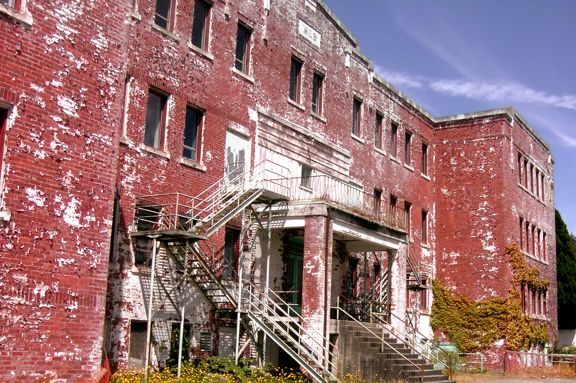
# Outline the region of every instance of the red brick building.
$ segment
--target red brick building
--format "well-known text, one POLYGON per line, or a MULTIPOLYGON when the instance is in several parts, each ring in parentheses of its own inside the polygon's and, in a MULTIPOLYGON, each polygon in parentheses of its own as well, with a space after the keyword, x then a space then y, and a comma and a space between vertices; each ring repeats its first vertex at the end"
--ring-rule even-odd
MULTIPOLYGON (((381 327, 397 338, 430 338, 431 280, 435 278, 474 299, 507 295, 512 272, 503 255, 506 246, 517 242, 550 285, 547 291, 531 291, 525 314, 548 323, 551 343, 556 337, 556 311, 553 176, 550 149, 512 108, 444 118, 434 118, 375 73, 372 64, 362 55, 357 41, 322 2, 313 0, 283 1, 174 0, 122 1, 114 4, 69 0, 47 3, 30 0, 0 1, 1 68, 0 77, 1 177, 0 181, 1 271, 0 375, 4 381, 51 379, 92 380, 99 374, 103 354, 117 367, 164 366, 178 360, 178 337, 184 332, 183 358, 192 359, 208 355, 251 356, 279 364, 299 363, 316 380, 355 366, 370 374, 388 368, 391 360, 374 356, 378 351, 357 342, 353 333, 363 331, 367 344, 383 343, 402 360, 399 340, 380 339, 381 327)), ((425 365, 411 362, 413 375, 424 373, 425 365)))

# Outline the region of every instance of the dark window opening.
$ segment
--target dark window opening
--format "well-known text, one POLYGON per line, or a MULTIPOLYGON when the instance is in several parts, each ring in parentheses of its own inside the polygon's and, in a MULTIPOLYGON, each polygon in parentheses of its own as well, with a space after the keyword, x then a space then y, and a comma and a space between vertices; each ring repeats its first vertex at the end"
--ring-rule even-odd
POLYGON ((422 145, 422 174, 426 176, 428 175, 428 145, 424 143, 422 145))
POLYGON ((383 118, 382 114, 378 113, 376 113, 375 124, 375 133, 374 131, 375 137, 374 146, 379 149, 382 149, 382 130, 383 118))
POLYGON ((148 94, 145 131, 144 132, 144 144, 157 149, 162 148, 166 117, 167 96, 151 89, 148 94))
POLYGON ((378 189, 374 189, 374 213, 377 218, 380 217, 382 200, 382 190, 378 189))
POLYGON ((428 243, 428 212, 424 210, 422 212, 421 232, 421 241, 424 245, 428 243))
POLYGON ((155 15, 155 24, 164 29, 169 30, 171 29, 172 5, 172 0, 157 0, 156 4, 155 15))
POLYGON ((235 57, 235 68, 240 71, 244 73, 249 73, 250 49, 250 40, 252 31, 243 24, 239 23, 237 30, 236 48, 235 57))
POLYGON ((362 103, 363 102, 356 98, 354 98, 353 103, 353 113, 352 130, 352 134, 359 137, 360 135, 361 112, 362 103))
POLYGON ((194 13, 192 31, 192 36, 191 41, 193 45, 206 51, 208 50, 208 42, 210 23, 210 13, 211 5, 203 0, 196 0, 194 7, 194 13))
POLYGON ((230 227, 225 228, 225 236, 224 259, 224 269, 223 278, 228 279, 235 278, 237 269, 237 265, 240 253, 240 230, 230 227))
POLYGON ((398 124, 394 122, 391 123, 390 144, 390 155, 393 157, 397 157, 398 147, 397 149, 398 143, 398 124))
POLYGON ((324 77, 317 73, 313 73, 312 90, 312 112, 318 115, 322 115, 323 93, 323 87, 324 77))
POLYGON ((410 165, 412 157, 411 152, 411 146, 412 134, 409 132, 405 132, 405 140, 404 147, 405 151, 404 156, 404 160, 405 164, 410 165))
POLYGON ((130 334, 129 343, 130 341, 129 349, 128 368, 144 368, 145 365, 146 355, 147 327, 147 321, 132 320, 130 323, 130 334))
POLYGON ((290 75, 289 98, 294 101, 298 103, 300 102, 301 86, 301 73, 303 62, 294 57, 292 57, 291 60, 290 75))
POLYGON ((186 116, 184 134, 183 153, 183 157, 199 162, 200 157, 199 154, 199 145, 201 133, 201 129, 203 118, 203 112, 197 109, 190 107, 186 107, 186 116))
POLYGON ((300 185, 303 187, 310 189, 312 188, 312 167, 309 166, 304 164, 301 164, 301 180, 300 185))

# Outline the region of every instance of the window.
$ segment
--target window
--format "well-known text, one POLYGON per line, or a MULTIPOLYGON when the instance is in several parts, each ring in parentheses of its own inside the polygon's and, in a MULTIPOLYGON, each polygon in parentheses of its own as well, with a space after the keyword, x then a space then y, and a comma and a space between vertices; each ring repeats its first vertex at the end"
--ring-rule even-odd
POLYGON ((360 135, 360 129, 361 113, 362 101, 357 98, 354 98, 353 103, 353 113, 352 130, 352 134, 359 137, 360 135))
POLYGON ((157 0, 156 4, 155 15, 155 24, 160 27, 167 30, 171 31, 173 27, 173 17, 174 13, 173 6, 174 1, 170 0, 157 0))
POLYGON ((188 106, 186 109, 186 113, 184 133, 183 153, 183 157, 190 159, 196 162, 200 162, 199 147, 203 117, 203 112, 195 108, 188 106))
POLYGON ((393 195, 390 195, 390 205, 393 207, 397 206, 398 199, 397 196, 393 195))
POLYGON ((205 51, 208 51, 208 43, 210 24, 210 14, 211 4, 203 0, 195 0, 194 11, 192 30, 192 34, 191 41, 193 45, 205 51))
POLYGON ((410 236, 411 222, 411 207, 412 207, 411 203, 405 201, 404 206, 404 219, 406 227, 406 232, 408 236, 409 238, 410 236))
POLYGON ((305 164, 301 164, 301 178, 300 185, 305 188, 310 189, 312 188, 312 167, 309 166, 305 164))
POLYGON ((375 132, 374 130, 375 137, 374 146, 379 149, 382 149, 382 133, 383 115, 377 112, 376 114, 375 123, 375 132))
POLYGON ((523 232, 524 228, 524 221, 522 217, 519 218, 520 238, 520 247, 524 252, 524 236, 523 232))
POLYGON ((523 165, 524 175, 523 186, 527 188, 528 188, 528 160, 526 159, 524 159, 524 167, 523 165))
POLYGON ((405 132, 405 137, 404 150, 405 148, 404 155, 404 163, 408 165, 412 164, 411 163, 411 146, 412 134, 409 132, 405 132))
POLYGON ((426 176, 428 176, 428 145, 424 143, 422 145, 422 174, 426 176))
POLYGON ((541 174, 541 198, 544 202, 545 198, 545 194, 546 196, 545 189, 545 179, 544 174, 541 174))
POLYGON ((235 64, 235 68, 240 71, 247 74, 249 72, 250 50, 250 43, 251 35, 252 31, 242 23, 238 23, 237 36, 236 43, 235 64))
POLYGON ((300 60, 295 57, 291 57, 290 77, 289 98, 295 102, 300 103, 301 87, 301 72, 303 64, 300 60))
POLYGON ((155 90, 150 90, 148 96, 145 131, 144 134, 144 145, 158 149, 163 146, 163 139, 166 122, 166 116, 167 96, 155 90))
POLYGON ((397 157, 397 152, 398 140, 397 136, 398 130, 398 124, 394 122, 391 123, 390 144, 390 156, 395 157, 397 157))
POLYGON ((547 247, 546 249, 547 243, 547 236, 546 232, 543 231, 542 234, 542 258, 545 262, 547 259, 547 247))
POLYGON ((318 115, 322 115, 323 110, 322 106, 323 102, 323 87, 324 77, 316 71, 313 75, 312 88, 312 112, 318 115))
POLYGON ((382 195, 382 190, 378 189, 374 189, 374 213, 377 218, 381 217, 380 216, 381 209, 382 195))
POLYGON ((8 116, 8 110, 1 108, 0 109, 0 171, 2 168, 2 162, 4 150, 4 139, 5 135, 8 116))
POLYGON ((0 4, 5 5, 9 7, 14 8, 15 6, 16 0, 0 0, 0 4))
POLYGON ((523 160, 522 155, 520 152, 518 155, 518 180, 519 184, 522 184, 524 170, 523 172, 523 160))
POLYGON ((234 278, 236 274, 238 260, 240 255, 240 230, 230 227, 226 227, 225 232, 224 260, 224 268, 223 277, 226 279, 234 278))
POLYGON ((212 333, 210 332, 201 332, 200 335, 200 350, 206 352, 212 352, 212 344, 213 340, 212 333))
POLYGON ((421 233, 421 241, 424 245, 428 243, 428 212, 422 209, 421 233))
POLYGON ((532 193, 534 193, 534 165, 531 163, 529 166, 529 188, 532 193))

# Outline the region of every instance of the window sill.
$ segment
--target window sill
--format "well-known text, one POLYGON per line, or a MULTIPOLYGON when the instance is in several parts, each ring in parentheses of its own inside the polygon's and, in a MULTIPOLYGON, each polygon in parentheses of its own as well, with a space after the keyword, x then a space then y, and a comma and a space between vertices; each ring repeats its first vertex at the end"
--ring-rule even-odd
POLYGON ((313 189, 311 187, 307 187, 302 185, 299 185, 299 188, 304 191, 311 193, 313 192, 313 189))
POLYGON ((358 136, 353 133, 351 134, 351 138, 363 144, 365 144, 364 140, 358 136))
POLYGON ((194 45, 190 42, 188 42, 188 46, 189 50, 194 52, 200 55, 213 62, 214 60, 214 56, 210 53, 201 48, 194 45))
POLYGON ((401 164, 400 160, 396 157, 391 155, 389 155, 390 160, 397 163, 397 164, 401 164))
POLYGON ((429 176, 425 174, 421 173, 422 178, 423 178, 429 181, 431 180, 429 176))
POLYGON ((205 173, 207 169, 206 166, 191 159, 181 157, 178 162, 181 164, 191 168, 199 170, 205 173))
POLYGON ((16 10, 13 8, 0 4, 0 13, 6 14, 6 15, 15 20, 29 26, 32 26, 33 22, 32 14, 28 11, 25 4, 21 4, 21 10, 16 10))
POLYGON ((424 249, 430 250, 430 247, 428 243, 421 243, 421 248, 425 248, 424 249))
POLYGON ((384 156, 386 156, 386 152, 382 149, 377 147, 374 147, 373 150, 380 154, 384 156))
POLYGON ((295 101, 288 97, 287 100, 289 104, 303 111, 305 111, 305 106, 295 101))
POLYGON ((322 122, 322 123, 326 123, 327 122, 326 118, 321 115, 314 112, 311 112, 310 115, 316 119, 322 122))
POLYGON ((411 166, 405 163, 404 163, 403 167, 409 170, 409 171, 414 172, 414 167, 411 166))
POLYGON ((176 42, 180 42, 180 38, 176 35, 168 30, 165 29, 160 27, 155 24, 152 24, 152 29, 157 31, 166 36, 170 38, 176 42))
POLYGON ((527 193, 538 201, 545 205, 546 207, 546 204, 543 199, 539 198, 536 194, 532 192, 526 187, 520 183, 518 183, 518 186, 527 193))
POLYGON ((526 252, 527 251, 522 250, 523 255, 531 259, 544 265, 549 265, 548 261, 545 260, 537 257, 533 255, 526 252))
POLYGON ((162 157, 166 159, 170 159, 171 157, 169 153, 163 150, 145 145, 141 143, 140 147, 143 151, 162 157))
POLYGON ((248 75, 247 73, 240 71, 234 67, 232 67, 232 72, 238 76, 242 79, 252 84, 254 84, 254 78, 248 75))

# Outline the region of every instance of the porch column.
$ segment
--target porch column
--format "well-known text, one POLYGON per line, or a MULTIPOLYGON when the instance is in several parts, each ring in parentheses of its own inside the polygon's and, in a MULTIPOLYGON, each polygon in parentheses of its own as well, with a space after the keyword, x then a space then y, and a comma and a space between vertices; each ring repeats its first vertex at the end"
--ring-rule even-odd
POLYGON ((308 326, 313 327, 315 331, 327 337, 330 310, 332 258, 333 244, 332 226, 330 218, 325 216, 308 216, 305 220, 303 268, 302 285, 302 316, 306 321, 308 326))

